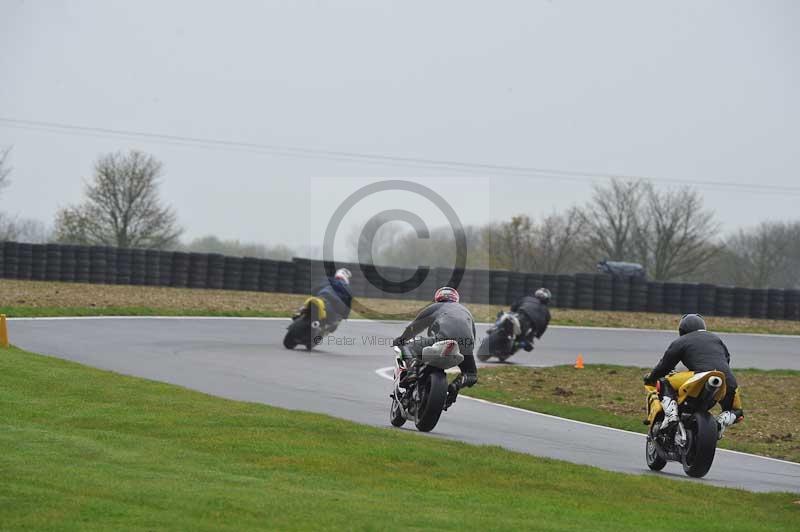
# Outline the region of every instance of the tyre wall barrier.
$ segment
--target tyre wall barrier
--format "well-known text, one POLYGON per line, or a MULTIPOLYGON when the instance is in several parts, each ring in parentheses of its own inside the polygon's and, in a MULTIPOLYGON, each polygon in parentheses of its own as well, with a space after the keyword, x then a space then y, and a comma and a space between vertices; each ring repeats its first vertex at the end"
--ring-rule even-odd
MULTIPOLYGON (((148 249, 56 244, 35 244, 7 241, 0 243, 0 278, 28 280, 182 287, 306 294, 321 283, 327 274, 324 261, 298 258, 289 261, 148 249)), ((647 281, 640 279, 615 278, 603 273, 580 273, 573 275, 511 272, 503 270, 466 269, 455 286, 466 304, 489 304, 504 308, 523 295, 529 295, 542 286, 552 292, 552 307, 604 310, 663 312, 675 314, 698 312, 704 315, 800 320, 800 289, 753 289, 707 284, 647 281)), ((430 301, 436 288, 451 283, 452 270, 445 268, 431 268, 427 271, 408 268, 337 263, 335 267, 347 267, 352 271, 351 290, 356 297, 430 301)))

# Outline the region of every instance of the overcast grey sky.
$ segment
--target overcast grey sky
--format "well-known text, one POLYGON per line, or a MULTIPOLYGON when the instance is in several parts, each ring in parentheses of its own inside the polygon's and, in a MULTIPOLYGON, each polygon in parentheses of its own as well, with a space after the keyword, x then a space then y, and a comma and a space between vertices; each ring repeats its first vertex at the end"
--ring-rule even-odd
MULTIPOLYGON (((0 11, 0 117, 313 149, 567 170, 593 174, 647 175, 659 178, 795 186, 794 193, 758 194, 743 189, 703 188, 706 202, 729 229, 768 218, 796 218, 800 187, 800 77, 800 2, 788 1, 597 2, 593 1, 455 2, 349 2, 43 1, 1 0, 0 11)), ((99 153, 135 147, 154 154, 165 164, 164 198, 176 208, 188 238, 206 234, 301 246, 318 243, 330 212, 355 188, 376 178, 416 177, 447 196, 466 223, 480 223, 522 212, 538 216, 588 199, 591 182, 546 178, 500 177, 491 172, 470 172, 280 156, 243 149, 184 146, 148 140, 11 128, 0 122, 0 146, 12 145, 13 185, 4 193, 0 209, 50 222, 57 207, 80 200, 82 183, 99 153)), ((378 210, 414 203, 408 196, 384 194, 353 214, 353 220, 378 210)))

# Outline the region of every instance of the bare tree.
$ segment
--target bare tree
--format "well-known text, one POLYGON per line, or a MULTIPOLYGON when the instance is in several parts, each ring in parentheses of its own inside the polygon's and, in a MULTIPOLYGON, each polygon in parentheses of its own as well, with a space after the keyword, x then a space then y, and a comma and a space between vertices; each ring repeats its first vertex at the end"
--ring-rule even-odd
POLYGON ((57 213, 55 226, 56 238, 60 241, 78 243, 111 245, 121 247, 141 247, 164 248, 174 245, 182 232, 176 221, 176 215, 172 209, 162 205, 158 192, 159 180, 163 166, 154 158, 139 151, 131 151, 127 153, 118 152, 103 156, 97 161, 93 178, 85 187, 86 199, 81 205, 64 208, 57 213))
POLYGON ((799 242, 798 225, 784 222, 763 222, 754 228, 740 231, 725 242, 732 255, 731 259, 735 265, 735 274, 734 281, 737 285, 761 288, 776 286, 792 285, 793 256, 799 242))
POLYGON ((566 273, 580 268, 585 256, 585 241, 583 237, 585 219, 577 208, 573 208, 563 214, 552 214, 544 218, 535 231, 535 259, 532 271, 547 273, 566 273))
POLYGON ((649 185, 646 189, 646 203, 636 225, 635 238, 636 247, 641 261, 646 265, 651 276, 657 280, 669 280, 683 278, 698 273, 721 249, 714 241, 719 229, 712 212, 703 208, 702 198, 698 192, 688 187, 670 191, 659 191, 649 185))
POLYGON ((596 259, 603 258, 614 260, 624 260, 632 254, 633 239, 639 219, 643 200, 650 187, 645 181, 613 179, 605 186, 595 185, 592 199, 583 210, 583 214, 590 252, 596 259))

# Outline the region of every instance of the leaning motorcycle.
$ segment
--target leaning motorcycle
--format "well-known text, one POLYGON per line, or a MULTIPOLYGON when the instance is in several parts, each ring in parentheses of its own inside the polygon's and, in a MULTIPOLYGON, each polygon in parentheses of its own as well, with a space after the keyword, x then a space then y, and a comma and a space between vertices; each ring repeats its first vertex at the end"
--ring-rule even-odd
POLYGON ((657 471, 663 469, 668 461, 680 462, 687 476, 699 478, 707 474, 711 467, 715 456, 719 429, 717 421, 709 410, 726 395, 725 375, 718 371, 711 371, 696 373, 689 371, 672 373, 667 378, 670 384, 677 392, 678 422, 662 428, 664 414, 660 399, 661 381, 653 385, 646 384, 648 418, 643 422, 649 426, 646 442, 646 459, 649 469, 657 471))
POLYGON ((309 297, 293 316, 292 321, 288 327, 283 342, 284 347, 288 349, 293 349, 298 345, 304 345, 308 351, 320 343, 325 334, 332 331, 331 326, 327 321, 327 316, 326 305, 324 299, 316 297, 309 297))
POLYGON ((478 361, 485 362, 494 355, 501 363, 514 354, 519 348, 519 344, 517 340, 521 333, 521 327, 518 315, 512 312, 501 312, 498 316, 494 326, 488 330, 485 338, 480 344, 477 353, 478 361))
POLYGON ((395 347, 396 359, 394 378, 394 388, 391 396, 390 421, 393 426, 400 427, 409 420, 413 421, 417 429, 422 432, 430 432, 436 425, 445 407, 448 393, 448 384, 445 370, 456 366, 465 360, 455 340, 443 340, 423 348, 419 355, 414 355, 410 349, 395 347))

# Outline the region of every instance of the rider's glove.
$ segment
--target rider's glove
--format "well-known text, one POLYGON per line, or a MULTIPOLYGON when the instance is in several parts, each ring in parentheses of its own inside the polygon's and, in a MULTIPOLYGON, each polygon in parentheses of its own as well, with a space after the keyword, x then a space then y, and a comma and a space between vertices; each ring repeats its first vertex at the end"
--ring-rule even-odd
POLYGON ((533 344, 526 339, 520 340, 520 344, 521 348, 527 352, 531 352, 534 348, 533 344))
POLYGON ((644 384, 648 385, 652 385, 656 383, 656 379, 652 378, 651 374, 649 373, 643 377, 644 384))

